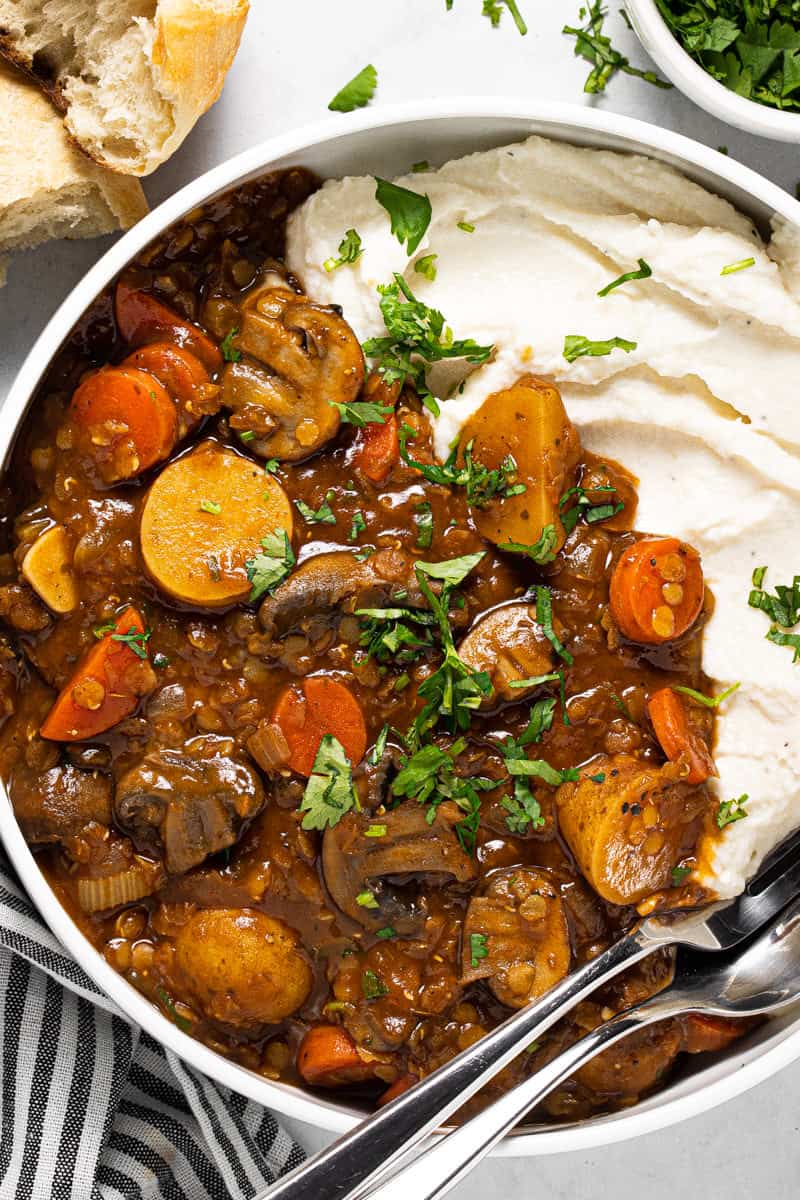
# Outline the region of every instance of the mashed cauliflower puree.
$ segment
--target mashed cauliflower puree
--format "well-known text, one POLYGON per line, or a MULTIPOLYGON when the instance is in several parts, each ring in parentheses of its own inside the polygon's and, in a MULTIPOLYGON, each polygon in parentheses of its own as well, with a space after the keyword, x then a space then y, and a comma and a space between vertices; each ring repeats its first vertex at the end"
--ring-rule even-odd
POLYGON ((792 664, 792 651, 765 641, 769 618, 746 604, 754 566, 767 565, 766 587, 789 582, 800 570, 800 255, 797 231, 777 227, 769 246, 731 205, 662 164, 640 157, 573 147, 532 136, 527 142, 455 160, 435 171, 405 176, 395 182, 430 196, 433 214, 427 234, 411 259, 392 234, 371 177, 329 181, 292 216, 289 228, 287 261, 316 299, 339 304, 361 340, 384 333, 376 288, 402 271, 419 298, 442 311, 456 336, 496 345, 495 360, 471 373, 460 396, 443 401, 434 436, 441 456, 465 420, 492 393, 529 371, 554 377, 587 449, 619 460, 640 478, 637 529, 683 538, 698 548, 717 606, 704 634, 704 667, 718 691, 740 680, 742 686, 720 709, 715 755, 720 778, 712 783, 722 801, 748 794, 748 818, 728 826, 701 857, 700 879, 724 897, 738 893, 770 847, 800 824, 800 664, 792 664), (568 333, 599 340, 618 336, 637 343, 636 351, 566 362, 562 350, 568 333), (364 252, 356 263, 328 273, 322 268, 350 227, 359 231, 364 252), (623 272, 634 270, 640 257, 652 267, 652 278, 627 284, 601 299, 595 293, 623 272), (434 283, 413 272, 414 260, 437 254, 434 283), (755 265, 723 276, 723 267, 753 257, 755 265))

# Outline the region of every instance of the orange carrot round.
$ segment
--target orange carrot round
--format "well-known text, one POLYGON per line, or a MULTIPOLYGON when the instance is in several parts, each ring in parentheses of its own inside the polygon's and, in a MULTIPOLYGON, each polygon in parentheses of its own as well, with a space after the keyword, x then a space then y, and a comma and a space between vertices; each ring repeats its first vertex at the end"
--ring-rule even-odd
POLYGON ((141 616, 135 608, 129 606, 115 620, 113 629, 109 629, 96 644, 88 650, 61 691, 40 729, 41 736, 49 740, 73 742, 92 738, 114 726, 134 711, 142 694, 152 686, 152 672, 147 663, 146 630, 141 616))
POLYGON ((195 428, 204 416, 218 408, 218 404, 214 402, 218 388, 211 383, 209 373, 201 360, 187 348, 168 342, 153 342, 137 349, 123 361, 122 366, 143 370, 153 375, 178 405, 179 433, 182 437, 195 428))
POLYGON ((306 1083, 319 1087, 336 1087, 365 1081, 374 1077, 373 1067, 359 1056, 355 1043, 347 1031, 338 1026, 323 1024, 310 1027, 301 1042, 297 1054, 297 1070, 306 1083))
POLYGON ((290 753, 287 765, 296 773, 306 776, 311 774, 318 749, 324 735, 330 734, 340 742, 349 761, 354 765, 363 758, 367 744, 367 734, 361 706, 348 688, 333 677, 319 675, 308 677, 300 683, 290 685, 281 693, 272 715, 272 722, 278 726, 286 739, 290 753))
POLYGON ((140 345, 148 342, 169 340, 192 351, 212 373, 222 368, 222 355, 215 343, 197 326, 187 321, 153 296, 120 280, 117 285, 115 299, 115 315, 120 334, 125 341, 133 345, 140 345))
POLYGON ((380 1096, 377 1102, 378 1107, 382 1107, 406 1092, 418 1082, 418 1078, 414 1075, 410 1073, 406 1073, 394 1081, 380 1096))
POLYGON ((621 632, 630 640, 646 644, 660 644, 679 637, 689 629, 701 611, 704 594, 703 574, 699 555, 692 547, 674 538, 644 538, 624 551, 617 563, 611 580, 610 591, 611 612, 621 632))
POLYGON ((101 477, 109 483, 132 478, 164 459, 171 453, 178 436, 178 420, 176 406, 161 383, 148 372, 129 367, 105 367, 84 379, 72 396, 70 414, 79 432, 80 443, 96 463, 101 477))
POLYGON ((719 1017, 703 1014, 689 1014, 681 1020, 684 1030, 684 1049, 689 1053, 720 1052, 747 1031, 751 1026, 749 1020, 719 1017))
POLYGON ((383 423, 371 422, 360 429, 356 440, 352 463, 353 467, 375 483, 382 483, 399 460, 399 447, 398 426, 396 414, 388 414, 383 423))
POLYGON ((667 758, 672 762, 682 758, 689 763, 690 770, 685 782, 698 785, 717 773, 713 759, 705 742, 690 726, 687 709, 681 697, 670 686, 653 693, 648 702, 648 711, 657 738, 667 758))

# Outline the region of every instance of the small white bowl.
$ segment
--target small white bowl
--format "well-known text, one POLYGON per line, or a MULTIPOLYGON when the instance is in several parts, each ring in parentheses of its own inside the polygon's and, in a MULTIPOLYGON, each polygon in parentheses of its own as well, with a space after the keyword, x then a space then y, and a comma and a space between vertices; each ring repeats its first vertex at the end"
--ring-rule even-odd
POLYGON ((711 114, 742 130, 780 141, 800 143, 800 113, 785 112, 738 95, 710 75, 687 53, 668 27, 661 15, 654 0, 624 0, 625 8, 635 31, 647 52, 671 82, 698 105, 711 114))

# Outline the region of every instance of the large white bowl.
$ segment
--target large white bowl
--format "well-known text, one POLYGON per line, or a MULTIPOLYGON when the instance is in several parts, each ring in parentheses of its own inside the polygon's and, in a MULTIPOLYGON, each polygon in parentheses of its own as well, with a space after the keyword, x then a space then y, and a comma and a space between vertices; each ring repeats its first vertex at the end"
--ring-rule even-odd
MULTIPOLYGON (((240 155, 189 184, 143 220, 106 253, 61 306, 33 346, 0 413, 0 458, 7 462, 16 431, 50 360, 85 309, 126 263, 166 227, 213 196, 273 168, 303 163, 325 177, 374 172, 387 177, 406 171, 411 162, 425 158, 436 164, 469 152, 515 141, 533 132, 577 144, 647 154, 682 169, 688 177, 728 198, 765 230, 776 212, 800 226, 800 205, 780 189, 729 158, 685 138, 632 119, 570 106, 495 98, 420 102, 337 118, 279 137, 240 155)), ((330 1131, 346 1131, 362 1114, 354 1108, 312 1096, 290 1086, 271 1082, 221 1057, 176 1028, 116 972, 84 938, 50 890, 18 828, 6 793, 0 788, 0 834, 26 888, 56 936, 100 986, 130 1018, 195 1067, 228 1086, 288 1116, 330 1131)), ((800 1056, 800 1013, 768 1024, 727 1054, 708 1063, 690 1066, 665 1089, 628 1111, 568 1126, 518 1134, 507 1139, 495 1153, 531 1155, 589 1148, 646 1133, 711 1108, 765 1079, 800 1056)))
POLYGON ((634 29, 645 49, 669 80, 694 102, 711 114, 742 130, 780 141, 800 143, 800 113, 779 110, 739 95, 714 78, 684 50, 663 19, 654 0, 623 0, 634 29))

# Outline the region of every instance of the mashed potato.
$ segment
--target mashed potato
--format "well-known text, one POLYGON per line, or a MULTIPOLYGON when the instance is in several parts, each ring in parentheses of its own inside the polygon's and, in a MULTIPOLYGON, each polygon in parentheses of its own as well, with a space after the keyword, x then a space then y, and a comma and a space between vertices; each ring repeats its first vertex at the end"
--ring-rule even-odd
POLYGON ((442 311, 456 336, 496 345, 494 360, 469 374, 461 395, 443 402, 435 440, 442 456, 465 420, 489 395, 528 370, 554 377, 587 449, 618 459, 640 477, 637 529, 684 538, 698 548, 717 604, 704 636, 704 666, 719 690, 741 680, 741 688, 721 708, 715 754, 720 776, 714 785, 722 801, 748 793, 748 818, 727 827, 702 856, 702 880, 725 897, 737 893, 771 847, 800 823, 800 665, 793 665, 791 650, 767 643, 768 618, 746 604, 754 566, 768 565, 767 587, 789 582, 800 569, 800 249, 796 231, 781 226, 766 247, 748 220, 725 202, 663 164, 645 158, 577 148, 536 138, 448 163, 437 171, 401 177, 397 183, 430 196, 434 215, 426 235, 412 259, 392 234, 370 177, 328 182, 295 213, 289 225, 288 263, 316 299, 339 304, 361 339, 384 333, 376 288, 401 271, 420 299, 442 311), (618 336, 637 343, 636 350, 567 363, 562 352, 567 333, 600 340, 618 336), (365 251, 356 263, 327 274, 322 266, 350 227, 358 230, 365 251), (601 299, 595 293, 623 272, 635 270, 640 257, 652 267, 652 278, 627 284, 601 299), (434 283, 413 272, 414 260, 437 254, 434 283), (755 265, 724 276, 721 268, 753 257, 755 265))

